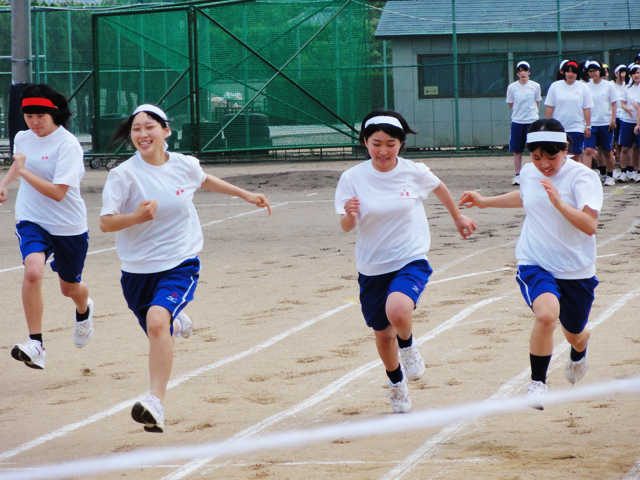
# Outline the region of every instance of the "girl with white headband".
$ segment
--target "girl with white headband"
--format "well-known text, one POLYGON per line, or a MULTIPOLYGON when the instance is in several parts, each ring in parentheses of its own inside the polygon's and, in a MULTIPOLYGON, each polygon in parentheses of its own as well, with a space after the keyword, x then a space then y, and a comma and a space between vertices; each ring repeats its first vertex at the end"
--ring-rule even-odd
POLYGON ((100 227, 103 232, 116 232, 116 249, 122 264, 121 284, 127 304, 137 318, 149 340, 150 395, 134 405, 131 413, 134 420, 145 425, 144 430, 150 432, 164 432, 164 399, 173 361, 174 337, 190 337, 193 328, 191 319, 183 310, 194 297, 201 267, 198 255, 203 245, 203 236, 193 200, 194 193, 200 188, 210 191, 239 197, 259 207, 266 207, 271 215, 270 204, 264 195, 251 193, 204 172, 194 157, 166 151, 165 139, 171 134, 166 114, 157 106, 146 104, 138 107, 134 112, 114 133, 112 143, 124 141, 135 146, 136 154, 109 172, 103 193, 100 227))
POLYGON ((541 98, 541 90, 540 86, 537 82, 529 80, 530 72, 530 67, 528 62, 522 61, 516 65, 516 73, 518 81, 511 83, 508 87, 506 97, 506 101, 512 111, 511 118, 511 127, 509 143, 509 151, 513 152, 514 160, 515 175, 512 181, 512 185, 519 185, 519 177, 522 161, 522 155, 526 141, 526 134, 531 124, 539 118, 539 110, 541 98))
POLYGON ((368 326, 374 330, 377 349, 389 379, 389 396, 392 409, 397 413, 410 411, 411 401, 408 393, 407 380, 417 380, 424 374, 425 366, 412 334, 412 314, 432 272, 426 255, 430 247, 430 233, 423 202, 432 191, 450 213, 459 232, 465 239, 476 230, 476 222, 461 214, 445 184, 422 163, 415 163, 398 156, 405 142, 407 133, 414 133, 400 114, 393 111, 376 110, 365 117, 361 125, 360 143, 366 146, 370 159, 344 172, 339 181, 335 196, 335 208, 340 217, 340 225, 347 233, 357 227, 356 256, 362 313, 368 326))
POLYGON ((64 296, 72 299, 76 308, 74 317, 73 342, 78 349, 87 345, 93 334, 93 304, 87 286, 81 279, 88 248, 88 231, 86 206, 81 196, 80 185, 85 171, 82 148, 76 137, 66 129, 71 115, 68 102, 64 95, 45 84, 31 84, 24 89, 21 96, 22 111, 29 130, 19 132, 15 137, 13 163, 8 173, 0 183, 0 204, 7 200, 7 186, 20 176, 21 180, 15 204, 16 230, 24 266, 22 300, 29 333, 29 340, 22 344, 16 344, 10 352, 13 358, 34 369, 45 369, 45 353, 42 332, 44 307, 42 285, 47 259, 52 255, 51 269, 58 274, 61 292, 64 296))
POLYGON ((565 79, 551 83, 545 101, 546 108, 545 113, 545 118, 554 118, 560 122, 571 139, 569 153, 573 154, 573 160, 580 162, 582 157, 584 139, 591 136, 591 109, 593 105, 593 100, 589 89, 586 84, 578 81, 581 70, 577 62, 571 60, 563 65, 562 70, 565 79))
POLYGON ((597 220, 603 204, 602 185, 597 174, 581 163, 572 161, 567 157, 567 137, 561 124, 556 119, 542 119, 533 123, 527 137, 527 146, 533 160, 522 168, 520 189, 503 195, 485 198, 476 192, 463 192, 459 205, 482 208, 524 208, 526 215, 515 252, 518 263, 516 279, 525 300, 535 316, 530 342, 531 381, 526 396, 535 396, 540 403, 534 408, 543 409, 543 396, 547 393, 546 377, 553 350, 553 334, 559 318, 566 339, 572 348, 564 370, 566 379, 573 384, 582 379, 587 370, 587 349, 590 333, 586 326, 598 283, 595 273, 597 220))
POLYGON ((640 153, 638 149, 640 145, 640 136, 634 131, 636 127, 638 112, 636 107, 640 101, 640 71, 640 65, 631 65, 629 71, 632 81, 623 88, 620 96, 621 112, 621 122, 618 143, 620 147, 620 164, 622 172, 618 181, 640 181, 638 174, 639 161, 640 153))
MULTIPOLYGON (((614 79, 609 81, 614 87, 618 95, 618 99, 616 103, 616 128, 614 132, 613 145, 613 149, 615 157, 615 162, 619 164, 620 160, 618 142, 620 130, 622 110, 620 100, 623 88, 626 86, 628 79, 628 71, 625 64, 617 64, 614 70, 614 79)), ((613 179, 627 182, 626 174, 625 172, 624 179, 621 179, 622 169, 617 167, 613 172, 613 179)))

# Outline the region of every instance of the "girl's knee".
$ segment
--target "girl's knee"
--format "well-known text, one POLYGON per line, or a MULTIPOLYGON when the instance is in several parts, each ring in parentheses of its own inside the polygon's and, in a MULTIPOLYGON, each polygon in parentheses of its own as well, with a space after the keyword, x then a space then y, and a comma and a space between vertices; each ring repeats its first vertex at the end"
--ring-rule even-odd
POLYGON ((545 328, 555 328, 558 321, 558 317, 554 313, 550 312, 542 312, 536 315, 536 320, 539 324, 545 328))
POLYGON ((38 266, 29 266, 25 265, 24 279, 25 283, 33 285, 41 282, 43 278, 44 274, 44 269, 38 266))

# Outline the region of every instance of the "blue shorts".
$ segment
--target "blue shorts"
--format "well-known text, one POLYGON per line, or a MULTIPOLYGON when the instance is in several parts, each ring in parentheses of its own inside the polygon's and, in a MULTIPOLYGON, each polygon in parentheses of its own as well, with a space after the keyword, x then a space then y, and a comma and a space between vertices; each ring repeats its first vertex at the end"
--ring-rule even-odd
POLYGON ((619 138, 621 121, 620 118, 616 118, 616 128, 614 132, 614 136, 613 141, 617 144, 619 138))
POLYGON ((573 154, 582 154, 584 141, 585 139, 584 132, 566 132, 566 133, 570 140, 570 143, 568 153, 573 154))
POLYGON ((409 263, 399 270, 381 275, 367 276, 359 273, 358 280, 360 287, 360 301, 363 315, 368 326, 377 331, 384 331, 390 324, 386 314, 386 303, 388 295, 393 292, 400 292, 410 297, 416 306, 430 276, 433 272, 427 260, 418 260, 409 263))
MULTIPOLYGON (((198 257, 194 257, 169 270, 150 274, 137 274, 122 271, 121 283, 125 299, 129 308, 138 319, 140 325, 147 333, 146 316, 149 308, 154 305, 163 307, 170 312, 173 319, 186 307, 187 303, 193 300, 198 281, 201 264, 198 257)), ((173 328, 171 324, 171 332, 173 335, 173 328)))
POLYGON ((585 138, 584 143, 584 148, 590 148, 594 149, 598 146, 605 152, 610 152, 612 149, 614 135, 614 131, 610 130, 608 125, 606 126, 593 126, 591 131, 591 135, 589 138, 585 138))
POLYGON ((634 133, 635 123, 629 123, 621 120, 620 132, 618 142, 620 146, 631 148, 634 143, 640 147, 640 135, 637 135, 634 133))
POLYGON ((20 221, 16 226, 16 232, 23 261, 32 253, 44 252, 46 261, 53 254, 51 265, 52 270, 57 273, 62 280, 68 283, 81 283, 81 276, 88 249, 88 231, 80 235, 66 236, 59 236, 53 235, 37 224, 29 221, 20 221))
POLYGON ((538 296, 544 293, 552 293, 558 298, 560 305, 560 314, 559 318, 562 325, 569 333, 580 334, 585 328, 595 296, 594 291, 599 283, 596 277, 575 280, 559 279, 554 278, 547 270, 535 265, 519 265, 517 271, 517 280, 523 296, 529 307, 538 296))
POLYGON ((509 151, 517 153, 521 153, 525 150, 527 132, 531 125, 532 124, 522 124, 512 122, 511 127, 509 143, 509 151))

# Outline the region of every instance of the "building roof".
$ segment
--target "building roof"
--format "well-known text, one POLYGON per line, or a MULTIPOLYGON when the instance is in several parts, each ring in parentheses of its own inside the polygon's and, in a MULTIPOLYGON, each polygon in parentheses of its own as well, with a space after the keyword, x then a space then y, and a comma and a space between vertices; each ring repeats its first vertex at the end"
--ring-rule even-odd
MULTIPOLYGON (((557 32, 557 0, 456 0, 456 21, 458 34, 492 33, 557 32)), ((409 0, 407 1, 388 1, 385 6, 375 35, 381 37, 452 34, 452 0, 409 0)), ((561 15, 560 20, 562 32, 633 30, 640 29, 640 10, 636 0, 560 0, 561 15)))

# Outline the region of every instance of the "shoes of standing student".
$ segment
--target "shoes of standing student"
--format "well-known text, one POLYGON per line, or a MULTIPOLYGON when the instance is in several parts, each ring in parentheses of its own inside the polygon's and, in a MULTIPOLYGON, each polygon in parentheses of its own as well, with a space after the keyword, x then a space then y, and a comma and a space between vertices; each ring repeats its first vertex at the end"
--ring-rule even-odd
POLYGON ((416 344, 412 342, 411 346, 407 348, 399 348, 400 360, 404 368, 405 374, 408 380, 417 380, 425 373, 425 365, 420 353, 416 344))
POLYGON ((603 183, 604 186, 615 186, 616 182, 613 177, 607 175, 604 180, 603 183))
POLYGON ((540 410, 544 410, 544 407, 542 403, 542 397, 547 394, 548 389, 545 383, 538 381, 534 381, 532 380, 529 385, 527 390, 526 397, 534 398, 539 402, 531 407, 540 410))
POLYGON ((139 423, 145 424, 144 430, 148 432, 164 433, 164 408, 158 398, 149 394, 146 398, 139 402, 136 402, 132 408, 131 415, 134 420, 139 423))
POLYGON ((46 353, 40 341, 31 339, 22 344, 16 344, 12 349, 11 354, 14 359, 24 362, 26 366, 36 369, 44 369, 45 365, 45 359, 46 353))
POLYGON ((389 391, 388 396, 390 400, 390 404, 394 413, 408 413, 411 408, 411 401, 408 390, 406 378, 404 378, 401 382, 394 384, 389 381, 389 391))
POLYGON ((637 181, 638 172, 636 171, 630 171, 632 172, 627 172, 627 181, 632 182, 633 180, 633 182, 637 181))
POLYGON ((88 314, 88 319, 79 322, 74 319, 73 342, 77 348, 81 348, 87 345, 92 337, 93 333, 93 325, 92 321, 94 306, 92 299, 90 297, 87 302, 88 314))
POLYGON ((174 319, 174 334, 176 338, 189 338, 193 331, 193 323, 190 317, 183 311, 174 319))
POLYGON ((621 172, 619 176, 616 180, 617 182, 626 183, 628 180, 627 172, 623 172, 625 171, 621 172))
POLYGON ((617 168, 613 170, 613 178, 614 180, 618 180, 619 179, 621 174, 621 170, 618 168, 617 168))
POLYGON ((520 176, 521 175, 517 174, 513 177, 512 182, 512 184, 513 186, 520 185, 520 176))
POLYGON ((571 360, 571 358, 568 359, 565 365, 565 376, 568 381, 572 384, 574 384, 583 378, 588 368, 588 361, 586 355, 579 361, 575 362, 571 360))

